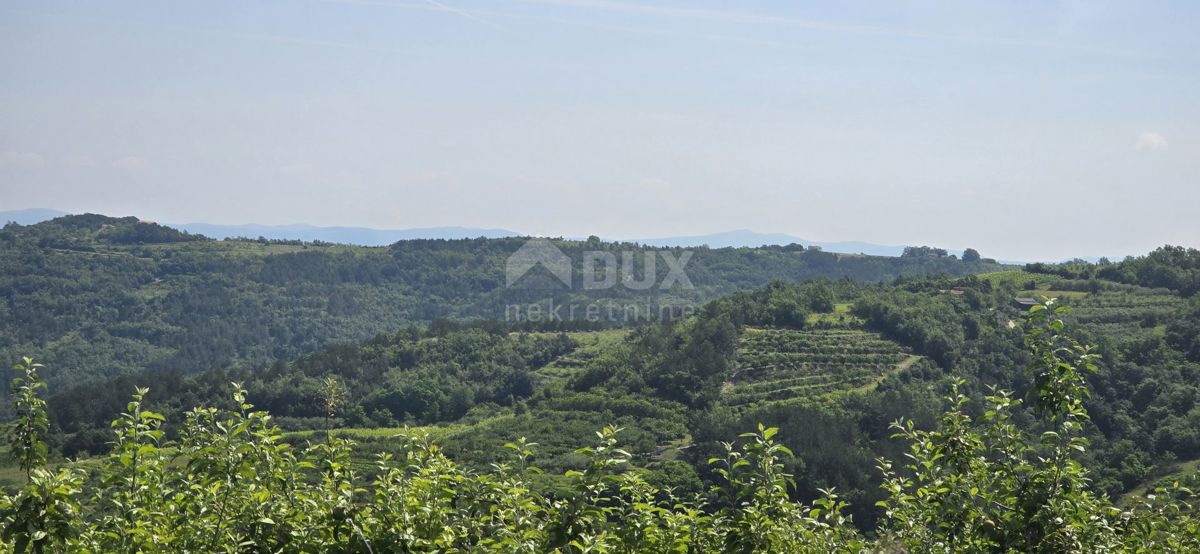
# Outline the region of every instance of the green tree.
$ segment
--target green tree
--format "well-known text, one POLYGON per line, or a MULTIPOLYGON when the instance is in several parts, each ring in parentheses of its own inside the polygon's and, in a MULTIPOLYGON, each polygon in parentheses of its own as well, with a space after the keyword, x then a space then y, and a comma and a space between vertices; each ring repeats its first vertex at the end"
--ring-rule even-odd
POLYGON ((33 470, 46 462, 47 448, 44 439, 49 425, 46 413, 46 402, 40 397, 40 391, 47 386, 39 377, 38 370, 45 367, 26 356, 22 363, 15 365, 14 369, 21 373, 12 380, 12 392, 14 421, 9 427, 8 435, 10 447, 9 455, 28 478, 33 470))
POLYGON ((55 472, 42 468, 46 461, 47 449, 44 438, 49 426, 44 403, 38 392, 45 387, 38 374, 38 370, 44 367, 26 356, 15 368, 20 374, 13 379, 13 407, 15 419, 8 432, 10 453, 26 476, 26 486, 14 497, 4 496, 0 503, 0 513, 3 519, 2 539, 9 542, 15 552, 65 552, 67 541, 75 535, 80 508, 78 499, 83 477, 68 467, 55 472))

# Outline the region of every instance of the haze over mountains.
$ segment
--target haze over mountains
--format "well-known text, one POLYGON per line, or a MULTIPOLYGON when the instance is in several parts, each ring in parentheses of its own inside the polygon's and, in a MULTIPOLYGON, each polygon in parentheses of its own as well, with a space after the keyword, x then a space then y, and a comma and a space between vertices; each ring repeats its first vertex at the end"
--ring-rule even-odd
POLYGON ((669 247, 673 246, 686 247, 697 247, 706 245, 712 248, 776 245, 799 244, 806 246, 817 246, 826 251, 842 253, 857 253, 884 256, 899 256, 903 251, 904 245, 883 245, 859 241, 849 241, 827 242, 813 241, 787 234, 777 233, 761 233, 744 229, 702 235, 638 239, 634 241, 645 245, 669 247))
POLYGON ((380 229, 340 226, 323 227, 304 224, 282 225, 262 225, 256 224, 234 225, 223 225, 203 223, 192 223, 180 224, 166 223, 166 225, 195 234, 200 234, 217 239, 240 237, 278 239, 297 239, 307 241, 319 241, 367 246, 385 246, 401 240, 426 239, 455 239, 485 237, 498 238, 520 236, 517 232, 501 229, 474 228, 457 226, 402 229, 380 229))
POLYGON ((0 223, 5 224, 12 222, 22 225, 30 225, 69 214, 66 212, 50 209, 32 208, 30 209, 4 211, 0 212, 0 223))
MULTIPOLYGON (((238 225, 222 225, 203 223, 163 224, 192 233, 196 233, 217 239, 236 237, 313 240, 368 246, 385 246, 400 240, 425 239, 499 238, 528 235, 525 233, 504 229, 464 227, 457 226, 402 229, 381 229, 339 226, 325 227, 300 224, 275 226, 254 224, 238 225)), ((782 233, 762 233, 742 229, 703 235, 615 240, 627 240, 650 246, 669 247, 695 247, 706 246, 713 248, 800 244, 807 246, 818 246, 830 252, 891 256, 899 256, 905 246, 883 245, 857 241, 837 242, 817 242, 782 233)), ((601 237, 607 240, 614 240, 609 237, 601 237)))
MULTIPOLYGON (((365 227, 341 226, 322 227, 305 224, 281 225, 262 225, 258 224, 226 225, 203 223, 172 223, 158 222, 178 229, 216 239, 239 237, 332 242, 368 246, 385 246, 400 240, 425 239, 497 238, 523 236, 527 233, 505 229, 462 227, 458 226, 400 229, 377 229, 365 227)), ((885 245, 856 241, 821 242, 781 233, 762 233, 744 229, 702 235, 624 239, 649 246, 672 247, 694 247, 707 246, 713 248, 799 244, 818 247, 831 252, 891 256, 898 256, 903 252, 904 245, 885 245)), ((24 226, 68 214, 64 211, 49 209, 28 209, 0 212, 0 222, 14 221, 24 226)))
MULTIPOLYGON (((216 239, 238 237, 331 242, 367 246, 385 246, 401 240, 428 239, 497 238, 523 236, 528 233, 505 229, 465 227, 456 226, 400 229, 382 229, 348 226, 315 226, 306 224, 278 225, 245 224, 239 225, 227 225, 204 223, 174 223, 158 222, 171 227, 216 239)), ((713 248, 800 244, 806 246, 817 246, 828 252, 885 256, 899 256, 906 245, 884 245, 859 241, 814 241, 784 233, 762 233, 743 229, 700 235, 626 239, 616 238, 650 246, 669 247, 694 247, 707 246, 713 248)), ((35 208, 0 212, 0 223, 15 222, 25 226, 69 214, 61 210, 35 208)), ((961 254, 961 250, 950 249, 952 253, 961 254)), ((614 237, 602 237, 610 241, 614 237)))

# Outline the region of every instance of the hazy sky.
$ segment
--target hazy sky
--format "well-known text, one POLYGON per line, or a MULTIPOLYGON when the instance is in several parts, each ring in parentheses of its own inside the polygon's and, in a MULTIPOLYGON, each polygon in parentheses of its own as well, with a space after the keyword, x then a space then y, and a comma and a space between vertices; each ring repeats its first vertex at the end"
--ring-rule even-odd
POLYGON ((1020 258, 1137 254, 1167 242, 1200 246, 1200 2, 828 2, 568 0, 240 0, 233 2, 0 2, 0 209, 44 207, 182 222, 355 225, 391 228, 452 225, 499 227, 536 234, 625 238, 705 233, 742 228, 827 240, 975 247, 986 256, 1020 258))

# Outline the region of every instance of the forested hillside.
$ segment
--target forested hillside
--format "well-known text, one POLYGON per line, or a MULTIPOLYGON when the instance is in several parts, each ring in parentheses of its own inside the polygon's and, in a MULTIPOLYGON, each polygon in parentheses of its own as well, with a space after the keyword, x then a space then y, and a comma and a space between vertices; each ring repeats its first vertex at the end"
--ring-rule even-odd
MULTIPOLYGON (((548 491, 538 483, 547 473, 533 465, 543 447, 522 437, 493 449, 496 463, 479 471, 459 460, 426 430, 393 432, 390 447, 365 465, 359 443, 331 434, 309 436, 298 449, 235 385, 230 409, 198 408, 188 411, 176 440, 160 430, 165 417, 145 406, 146 389, 139 389, 113 424, 113 452, 104 458, 47 466, 45 439, 48 428, 39 374, 46 368, 27 359, 17 366, 9 447, 25 483, 0 497, 0 546, 18 552, 170 552, 259 550, 277 552, 847 552, 1194 552, 1200 545, 1200 504, 1192 490, 1196 476, 1157 490, 1154 496, 1120 508, 1093 486, 1082 459, 1089 451, 1088 379, 1100 369, 1100 357, 1067 334, 1070 308, 1049 302, 1033 306, 1019 325, 1031 386, 1023 402, 1008 391, 992 389, 987 395, 970 395, 962 379, 952 379, 942 414, 929 424, 900 416, 889 426, 905 455, 878 457, 878 520, 868 523, 851 515, 856 505, 826 488, 810 503, 789 497, 802 478, 788 468, 808 444, 785 446, 778 428, 759 425, 723 444, 704 463, 712 483, 692 490, 665 482, 630 449, 623 429, 608 425, 573 451, 573 468, 554 473, 558 484, 548 491)), ((720 324, 670 331, 687 356, 700 360, 719 352, 695 345, 722 344, 726 324, 768 325, 774 314, 809 294, 777 288, 730 306, 710 307, 706 315, 720 324)), ((329 418, 340 404, 341 393, 330 387, 323 404, 329 418)), ((720 400, 693 396, 688 402, 706 404, 720 400)))
MULTIPOLYGON (((694 288, 636 290, 622 286, 594 291, 552 283, 546 287, 507 287, 504 261, 525 243, 525 239, 414 240, 379 248, 264 240, 208 240, 149 222, 90 214, 64 217, 30 226, 7 225, 0 233, 0 358, 10 360, 32 351, 57 368, 47 379, 51 389, 149 369, 190 373, 208 369, 259 367, 314 351, 327 344, 368 339, 380 333, 393 333, 405 325, 442 319, 504 319, 509 305, 590 303, 640 307, 642 315, 656 319, 660 306, 695 306, 736 291, 763 286, 774 279, 794 281, 822 278, 877 282, 903 275, 935 273, 957 275, 997 269, 996 264, 982 261, 965 262, 937 253, 896 258, 838 255, 793 246, 731 249, 694 249, 685 269, 694 288)), ((579 265, 584 251, 653 252, 635 245, 607 243, 596 240, 554 242, 579 265)), ((655 272, 662 277, 669 268, 659 262, 655 272)))
MULTIPOLYGON (((1192 349, 1200 316, 1196 300, 1166 289, 1048 273, 1005 271, 965 277, 906 277, 882 285, 823 280, 798 284, 779 282, 712 301, 687 320, 600 331, 534 331, 497 321, 409 327, 361 342, 334 345, 284 364, 204 372, 192 377, 151 371, 65 390, 49 398, 54 444, 67 457, 107 452, 111 434, 106 422, 120 414, 134 386, 154 384, 145 405, 167 415, 163 428, 171 437, 184 425, 182 414, 195 405, 226 405, 230 382, 241 382, 251 403, 268 410, 297 446, 328 427, 359 442, 357 461, 365 471, 373 455, 394 450, 393 435, 419 430, 435 435, 444 451, 465 467, 483 470, 502 460, 494 445, 526 438, 541 445, 531 463, 545 472, 531 483, 546 494, 564 486, 559 475, 584 463, 575 450, 586 445, 592 432, 607 425, 623 426, 622 442, 649 482, 681 491, 701 491, 718 479, 706 460, 720 453, 722 443, 761 423, 779 428, 777 438, 796 453, 780 462, 796 477, 792 497, 810 502, 835 486, 857 523, 870 528, 882 514, 873 506, 883 498, 875 458, 899 459, 905 452, 887 424, 903 416, 928 429, 936 424, 952 384, 977 399, 995 385, 1025 396, 1035 385, 1026 369, 1031 360, 1022 340, 1023 297, 1057 296, 1072 336, 1093 345, 1102 371, 1090 378, 1087 406, 1093 415, 1080 432, 1092 445, 1079 459, 1090 471, 1092 491, 1118 498, 1200 457, 1199 358, 1192 349), (340 400, 331 413, 325 401, 331 394, 340 400)), ((1014 406, 1014 423, 1033 432, 1038 429, 1034 412, 1014 406)), ((962 409, 978 417, 983 406, 973 400, 962 409)))
MULTIPOLYGON (((514 239, 404 242, 385 249, 262 241, 213 241, 134 220, 78 215, 28 227, 8 226, 1 233, 5 293, 4 352, 43 353, 50 366, 45 440, 53 463, 84 469, 114 448, 111 421, 127 411, 130 391, 150 385, 139 406, 164 415, 153 422, 157 441, 186 441, 197 431, 194 407, 209 405, 238 412, 242 401, 274 414, 263 434, 297 449, 316 444, 315 456, 335 455, 365 479, 390 472, 372 460, 410 452, 407 440, 428 435, 465 476, 485 472, 508 459, 497 445, 538 443, 519 463, 531 469, 520 484, 548 506, 570 496, 598 450, 587 450, 596 430, 620 426, 621 462, 651 488, 697 499, 709 514, 729 470, 709 460, 725 458, 725 444, 762 424, 775 430, 751 443, 789 446, 769 463, 794 478, 779 501, 819 502, 835 489, 854 528, 831 527, 858 536, 893 520, 899 476, 878 471, 878 459, 902 460, 910 448, 888 424, 902 418, 923 430, 947 425, 946 412, 986 420, 989 387, 1002 387, 1021 399, 1045 389, 1028 348, 1025 312, 1039 297, 1056 297, 1070 339, 1092 344, 1098 370, 1078 397, 1090 414, 1069 431, 1088 446, 1071 457, 1087 475, 1080 492, 1130 503, 1161 477, 1184 477, 1200 456, 1200 303, 1191 284, 1200 272, 1200 251, 1170 247, 1115 263, 1032 264, 1023 270, 955 260, 933 249, 915 248, 902 258, 841 256, 795 247, 695 251, 687 272, 695 287, 659 290, 505 287, 504 260, 525 242, 514 239), (498 322, 507 304, 543 300, 670 303, 697 302, 694 316, 665 321, 498 322), (245 399, 229 403, 233 381, 245 399)), ((1013 428, 1035 435, 1056 426, 1033 403, 1006 406, 1013 428)), ((563 252, 631 248, 607 243, 558 241, 563 252)), ((0 480, 19 488, 31 476, 8 472, 0 480)))
POLYGON ((107 2, 0 0, 0 391, 0 554, 1200 554, 1200 1, 1096 1, 368 0, 107 2))

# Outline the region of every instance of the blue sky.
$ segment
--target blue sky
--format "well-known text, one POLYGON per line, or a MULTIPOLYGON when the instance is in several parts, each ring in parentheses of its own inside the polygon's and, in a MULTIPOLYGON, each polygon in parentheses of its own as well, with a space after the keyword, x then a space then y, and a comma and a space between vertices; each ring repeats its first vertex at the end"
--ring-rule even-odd
POLYGON ((259 0, 231 2, 43 2, 0 2, 0 208, 40 207, 136 215, 163 221, 408 227, 454 225, 507 228, 536 234, 629 237, 697 234, 742 228, 828 240, 975 247, 986 255, 1015 258, 1137 254, 1167 242, 1200 246, 1200 34, 1200 2, 637 2, 630 0, 259 0))

